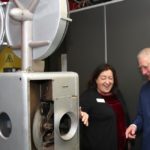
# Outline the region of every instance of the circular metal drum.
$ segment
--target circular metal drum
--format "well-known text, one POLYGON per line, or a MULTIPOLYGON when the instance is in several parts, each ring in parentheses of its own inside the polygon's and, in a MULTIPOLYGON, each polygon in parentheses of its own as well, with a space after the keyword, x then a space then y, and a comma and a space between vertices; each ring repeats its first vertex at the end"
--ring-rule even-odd
POLYGON ((4 34, 4 13, 1 1, 0 4, 0 46, 3 42, 4 34))
MULTIPOLYGON (((33 13, 33 20, 32 24, 33 32, 33 41, 49 41, 49 44, 44 46, 38 47, 33 48, 33 59, 43 59, 47 57, 54 52, 61 42, 62 41, 67 29, 68 25, 68 5, 67 0, 40 0, 34 12, 33 13)), ((20 57, 21 57, 21 47, 17 48, 14 48, 17 46, 22 44, 21 41, 21 37, 22 33, 21 28, 21 22, 17 21, 14 20, 10 15, 10 10, 13 8, 17 8, 17 7, 13 1, 14 0, 10 0, 7 5, 6 12, 6 18, 5 22, 6 26, 6 36, 8 44, 12 46, 16 55, 20 57)), ((31 5, 29 4, 34 0, 19 0, 20 3, 27 8, 31 5)))
POLYGON ((37 150, 46 149, 52 149, 50 148, 54 147, 54 106, 52 102, 45 104, 46 107, 42 107, 45 105, 42 106, 41 104, 40 108, 38 108, 35 114, 33 124, 33 138, 34 144, 37 150), (45 108, 47 107, 48 109, 45 108))
MULTIPOLYGON (((42 150, 40 149, 48 150, 53 149, 54 145, 54 139, 55 139, 54 135, 56 134, 64 141, 68 141, 72 139, 75 135, 77 131, 78 125, 78 119, 74 113, 74 112, 63 110, 61 110, 57 112, 56 111, 54 116, 54 105, 52 102, 46 105, 49 106, 49 109, 46 114, 41 112, 45 112, 40 110, 46 110, 42 108, 42 107, 36 111, 34 118, 33 125, 33 139, 35 146, 37 150, 42 150), (54 129, 54 125, 55 127, 55 132, 54 129)), ((46 108, 45 106, 44 108, 46 108)))

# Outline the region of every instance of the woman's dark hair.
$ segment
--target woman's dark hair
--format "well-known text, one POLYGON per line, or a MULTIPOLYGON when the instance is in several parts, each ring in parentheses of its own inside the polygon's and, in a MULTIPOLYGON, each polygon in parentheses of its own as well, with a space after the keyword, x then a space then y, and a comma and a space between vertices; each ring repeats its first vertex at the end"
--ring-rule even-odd
POLYGON ((111 92, 114 92, 115 89, 117 89, 118 85, 117 75, 115 70, 111 65, 107 64, 103 64, 99 66, 94 70, 94 71, 91 77, 91 78, 88 83, 88 88, 97 88, 96 80, 103 71, 111 70, 113 74, 114 82, 114 84, 112 88, 111 92))

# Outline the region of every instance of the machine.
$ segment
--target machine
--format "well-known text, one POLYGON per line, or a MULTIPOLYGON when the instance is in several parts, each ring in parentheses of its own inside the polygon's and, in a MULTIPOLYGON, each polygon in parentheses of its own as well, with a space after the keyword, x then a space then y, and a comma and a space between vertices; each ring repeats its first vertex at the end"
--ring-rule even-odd
POLYGON ((74 72, 35 72, 32 64, 33 60, 41 60, 52 54, 60 44, 64 37, 67 30, 68 24, 70 20, 68 12, 68 5, 67 0, 10 0, 7 4, 4 18, 2 10, 0 24, 2 44, 4 33, 8 43, 13 49, 15 54, 22 58, 22 70, 17 72, 7 73, 0 73, 0 149, 3 150, 73 150, 79 150, 79 87, 78 74, 74 72))

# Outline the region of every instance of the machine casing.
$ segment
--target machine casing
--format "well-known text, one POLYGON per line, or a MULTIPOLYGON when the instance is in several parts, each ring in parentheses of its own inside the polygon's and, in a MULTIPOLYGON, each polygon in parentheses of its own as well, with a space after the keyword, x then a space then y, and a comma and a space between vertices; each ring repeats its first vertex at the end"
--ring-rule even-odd
POLYGON ((78 125, 79 121, 79 98, 78 75, 73 72, 53 72, 47 73, 49 72, 39 73, 27 73, 20 71, 22 72, 10 73, 0 73, 0 150, 36 150, 33 140, 33 126, 34 116, 38 108, 40 103, 40 99, 43 93, 42 88, 44 82, 51 82, 51 94, 50 92, 51 97, 54 102, 54 146, 51 150, 79 150, 79 129, 78 125), (66 115, 70 118, 71 122, 71 126, 69 131, 65 135, 61 135, 59 127, 61 120, 64 115, 66 115))

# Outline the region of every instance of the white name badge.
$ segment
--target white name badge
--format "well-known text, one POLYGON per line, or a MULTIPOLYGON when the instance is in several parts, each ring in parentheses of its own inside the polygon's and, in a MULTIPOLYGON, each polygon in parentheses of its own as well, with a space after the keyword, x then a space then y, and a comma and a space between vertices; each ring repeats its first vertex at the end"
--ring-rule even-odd
POLYGON ((96 101, 100 103, 105 103, 105 100, 102 98, 96 98, 96 101))

